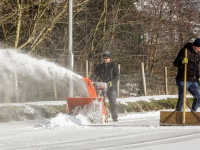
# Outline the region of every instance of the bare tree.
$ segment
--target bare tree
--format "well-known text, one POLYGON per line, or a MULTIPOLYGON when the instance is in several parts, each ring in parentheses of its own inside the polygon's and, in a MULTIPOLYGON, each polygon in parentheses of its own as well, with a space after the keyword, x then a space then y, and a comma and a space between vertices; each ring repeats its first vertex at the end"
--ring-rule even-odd
MULTIPOLYGON (((187 42, 199 36, 199 6, 198 1, 184 0, 176 0, 172 1, 166 0, 114 0, 110 1, 106 0, 73 0, 73 50, 75 58, 74 71, 81 72, 85 71, 85 61, 89 58, 89 71, 92 72, 95 65, 101 63, 101 58, 103 51, 107 50, 111 51, 113 60, 121 64, 121 74, 129 74, 133 72, 139 72, 141 62, 145 62, 146 72, 153 74, 161 74, 164 72, 160 68, 166 66, 172 72, 176 72, 172 65, 172 62, 179 49, 187 42)), ((30 53, 33 53, 35 56, 49 59, 65 66, 66 60, 68 39, 67 35, 68 31, 68 0, 37 0, 33 1, 29 0, 23 0, 9 1, 5 0, 0 2, 0 10, 1 14, 0 19, 0 41, 5 44, 19 49, 23 49, 30 53)))
POLYGON ((152 0, 148 1, 144 0, 141 0, 140 3, 137 3, 139 11, 143 14, 146 19, 147 17, 147 24, 141 22, 143 28, 145 33, 144 32, 143 41, 144 45, 143 47, 146 51, 148 58, 146 61, 146 68, 151 74, 155 73, 161 73, 159 68, 163 67, 163 65, 167 66, 172 69, 172 63, 173 59, 183 44, 199 36, 197 35, 193 28, 199 29, 197 15, 198 17, 198 11, 194 12, 195 11, 191 11, 194 9, 193 5, 195 4, 190 1, 169 1, 157 0, 159 1, 152 0))

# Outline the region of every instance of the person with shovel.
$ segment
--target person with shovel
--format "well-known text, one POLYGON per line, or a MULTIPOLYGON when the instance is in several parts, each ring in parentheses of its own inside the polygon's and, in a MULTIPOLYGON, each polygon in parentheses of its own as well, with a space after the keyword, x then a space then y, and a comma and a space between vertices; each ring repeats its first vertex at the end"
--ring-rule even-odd
POLYGON ((176 79, 176 84, 178 87, 178 100, 176 106, 176 110, 178 111, 182 111, 183 107, 183 103, 184 89, 184 64, 187 64, 186 83, 186 92, 188 91, 192 94, 194 98, 192 106, 192 110, 195 112, 196 112, 199 106, 200 102, 200 91, 198 86, 200 77, 199 70, 199 65, 200 59, 198 54, 200 50, 200 38, 198 38, 192 43, 188 43, 184 45, 184 46, 179 52, 176 58, 173 63, 174 67, 178 67, 176 79), (187 58, 185 58, 185 50, 187 50, 187 58))
POLYGON ((108 88, 107 95, 110 105, 110 108, 113 121, 118 121, 118 112, 116 98, 117 92, 116 94, 117 86, 117 82, 119 79, 119 71, 117 65, 113 62, 111 60, 111 53, 108 51, 106 51, 103 55, 103 60, 104 62, 96 67, 94 72, 89 78, 91 81, 104 82, 108 84, 108 88))

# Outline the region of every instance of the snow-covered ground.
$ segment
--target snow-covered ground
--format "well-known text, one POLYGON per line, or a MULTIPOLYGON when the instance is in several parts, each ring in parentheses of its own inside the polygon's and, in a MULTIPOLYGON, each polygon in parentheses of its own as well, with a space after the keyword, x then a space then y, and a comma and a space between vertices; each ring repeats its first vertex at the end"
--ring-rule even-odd
MULTIPOLYGON (((150 111, 152 112, 128 113, 119 114, 119 122, 114 122, 109 117, 109 122, 104 124, 99 123, 93 124, 88 121, 85 117, 80 115, 76 117, 73 117, 66 114, 59 113, 56 117, 49 119, 30 120, 24 121, 4 123, 0 123, 0 150, 17 149, 35 149, 39 150, 48 149, 61 149, 65 150, 68 149, 72 150, 89 149, 110 149, 114 150, 119 149, 129 149, 146 150, 150 149, 157 150, 166 150, 170 149, 182 150, 196 148, 200 139, 200 126, 159 126, 160 111, 150 111)), ((132 97, 134 98, 120 99, 117 100, 121 102, 142 100, 146 99, 147 100, 152 99, 152 97, 132 97)), ((41 105, 49 103, 57 105, 64 103, 62 102, 38 102, 33 104, 41 105)), ((167 97, 169 96, 153 96, 154 100, 167 97)))

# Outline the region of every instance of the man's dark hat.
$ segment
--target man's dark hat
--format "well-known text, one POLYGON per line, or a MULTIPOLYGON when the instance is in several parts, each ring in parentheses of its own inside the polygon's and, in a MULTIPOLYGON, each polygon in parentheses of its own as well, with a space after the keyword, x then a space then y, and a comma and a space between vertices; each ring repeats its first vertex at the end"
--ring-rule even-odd
POLYGON ((195 39, 195 40, 193 44, 194 46, 199 47, 200 47, 200 38, 199 38, 195 39))
POLYGON ((103 57, 106 57, 111 58, 111 53, 109 51, 105 51, 107 52, 104 52, 103 57))

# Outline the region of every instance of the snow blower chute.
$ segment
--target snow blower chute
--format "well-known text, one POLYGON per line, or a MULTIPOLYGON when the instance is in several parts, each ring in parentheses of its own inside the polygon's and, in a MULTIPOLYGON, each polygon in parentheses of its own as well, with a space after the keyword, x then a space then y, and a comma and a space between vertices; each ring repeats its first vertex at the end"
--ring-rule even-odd
MULTIPOLYGON (((100 119, 102 123, 108 122, 108 111, 105 106, 105 94, 107 90, 107 85, 106 83, 98 82, 94 82, 92 83, 89 79, 82 77, 82 79, 84 82, 86 86, 88 92, 88 96, 90 97, 67 97, 66 100, 66 113, 70 115, 75 116, 79 114, 80 109, 86 106, 86 107, 89 105, 93 105, 93 102, 97 101, 99 105, 98 109, 96 109, 94 110, 99 112, 92 112, 95 113, 99 113, 100 115, 100 119)), ((94 105, 93 107, 95 107, 94 105)))

